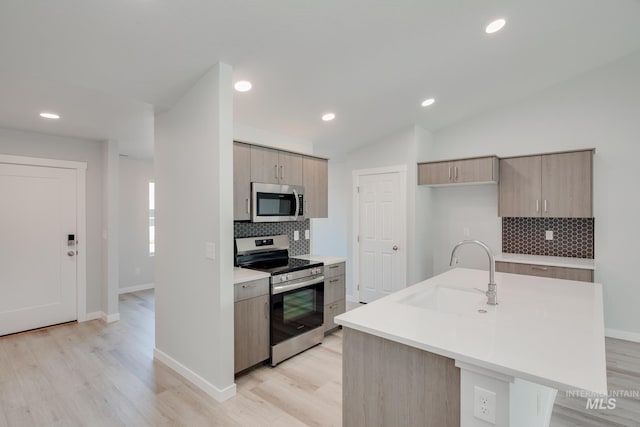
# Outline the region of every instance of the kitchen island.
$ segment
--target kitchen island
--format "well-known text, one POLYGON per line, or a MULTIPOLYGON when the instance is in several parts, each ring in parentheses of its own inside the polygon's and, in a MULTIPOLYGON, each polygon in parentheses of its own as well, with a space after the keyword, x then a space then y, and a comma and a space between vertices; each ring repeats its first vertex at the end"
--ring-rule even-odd
POLYGON ((602 293, 602 286, 597 284, 501 273, 496 274, 499 306, 486 305, 487 271, 454 269, 337 317, 336 322, 344 327, 343 372, 343 420, 345 426, 366 425, 440 426, 543 425, 548 424, 556 390, 581 390, 597 394, 607 394, 602 293), (480 397, 483 405, 475 405, 480 397))

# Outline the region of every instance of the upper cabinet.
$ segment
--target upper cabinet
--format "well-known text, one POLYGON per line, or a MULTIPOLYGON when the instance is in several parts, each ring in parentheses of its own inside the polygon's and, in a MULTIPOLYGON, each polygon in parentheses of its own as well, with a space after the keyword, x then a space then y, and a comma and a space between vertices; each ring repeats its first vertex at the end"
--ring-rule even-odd
POLYGON ((258 146, 250 146, 251 150, 250 172, 251 182, 257 182, 275 184, 302 185, 303 156, 301 155, 258 146))
POLYGON ((439 185, 480 183, 497 183, 499 177, 498 170, 499 164, 497 156, 489 156, 485 157, 445 161, 418 163, 418 185, 439 185))
POLYGON ((251 178, 251 146, 243 143, 234 142, 234 220, 250 220, 251 178))
POLYGON ((500 159, 499 216, 504 217, 592 217, 592 172, 593 150, 500 159))
POLYGON ((328 161, 324 159, 240 142, 234 142, 234 221, 246 221, 251 220, 251 182, 304 186, 304 214, 306 218, 328 218, 328 161))
POLYGON ((304 199, 304 213, 307 218, 328 218, 328 161, 324 159, 309 157, 303 157, 303 185, 305 190, 304 199))

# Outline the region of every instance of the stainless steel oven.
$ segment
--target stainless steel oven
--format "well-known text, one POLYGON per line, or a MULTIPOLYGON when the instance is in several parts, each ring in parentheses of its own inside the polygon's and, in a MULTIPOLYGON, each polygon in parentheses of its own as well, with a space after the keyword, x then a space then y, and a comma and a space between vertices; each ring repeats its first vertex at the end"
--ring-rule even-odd
POLYGON ((254 182, 252 185, 252 213, 251 218, 253 222, 274 222, 295 221, 304 219, 304 187, 299 186, 258 183, 254 182))
POLYGON ((321 342, 324 335, 323 323, 324 295, 324 283, 323 266, 310 269, 272 277, 271 298, 271 330, 272 366, 312 346, 321 342), (315 274, 308 276, 310 271, 315 274), (295 277, 299 275, 307 277, 295 277))

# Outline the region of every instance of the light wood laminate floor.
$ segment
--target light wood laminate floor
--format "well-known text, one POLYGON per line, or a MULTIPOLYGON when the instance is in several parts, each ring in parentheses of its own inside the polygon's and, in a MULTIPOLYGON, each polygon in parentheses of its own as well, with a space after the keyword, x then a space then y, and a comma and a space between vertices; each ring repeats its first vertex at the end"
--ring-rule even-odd
MULTIPOLYGON (((322 344, 281 364, 276 368, 260 367, 236 379, 238 395, 223 403, 218 403, 162 364, 153 361, 154 307, 153 291, 144 291, 120 296, 121 321, 107 325, 100 320, 57 327, 35 332, 0 338, 0 426, 295 426, 341 426, 341 331, 327 337, 322 344)), ((554 411, 553 426, 640 426, 640 404, 637 399, 618 399, 618 409, 611 411, 585 411, 585 402, 560 396, 554 411)), ((640 345, 607 339, 610 388, 640 390, 640 345)))

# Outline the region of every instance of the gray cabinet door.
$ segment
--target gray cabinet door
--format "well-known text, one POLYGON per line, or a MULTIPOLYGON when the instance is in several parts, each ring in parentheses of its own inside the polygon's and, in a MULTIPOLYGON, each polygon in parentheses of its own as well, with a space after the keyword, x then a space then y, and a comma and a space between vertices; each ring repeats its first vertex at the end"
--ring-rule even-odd
POLYGON ((452 162, 447 161, 447 162, 424 163, 418 165, 418 185, 435 185, 448 184, 453 182, 454 167, 452 162))
POLYGON ((481 158, 458 160, 453 162, 453 181, 457 183, 491 182, 498 181, 497 171, 498 169, 497 165, 498 159, 495 157, 487 157, 481 158))
POLYGON ((503 262, 498 261, 496 264, 496 271, 500 272, 550 278, 589 282, 593 282, 593 270, 583 269, 562 267, 538 265, 517 263, 503 262))
POLYGON ((541 207, 542 203, 541 190, 541 156, 529 156, 523 157, 501 159, 499 169, 500 176, 499 183, 499 217, 537 217, 541 216, 541 207))
POLYGON ((234 145, 234 220, 238 221, 250 219, 251 176, 251 148, 249 145, 235 142, 234 145))
POLYGON ((328 218, 328 160, 309 157, 303 157, 303 185, 305 189, 304 200, 304 213, 306 218, 328 218))
POLYGON ((280 184, 294 185, 303 186, 303 156, 296 154, 280 151, 278 154, 278 175, 280 184))
POLYGON ((234 372, 239 372, 270 358, 269 323, 269 294, 257 297, 248 299, 234 303, 234 355, 235 367, 234 372))
POLYGON ((592 161, 593 155, 592 151, 581 151, 568 153, 552 154, 542 156, 542 215, 548 217, 592 217, 592 161))
POLYGON ((278 150, 255 146, 251 146, 251 159, 250 170, 251 182, 277 184, 279 183, 278 150))

